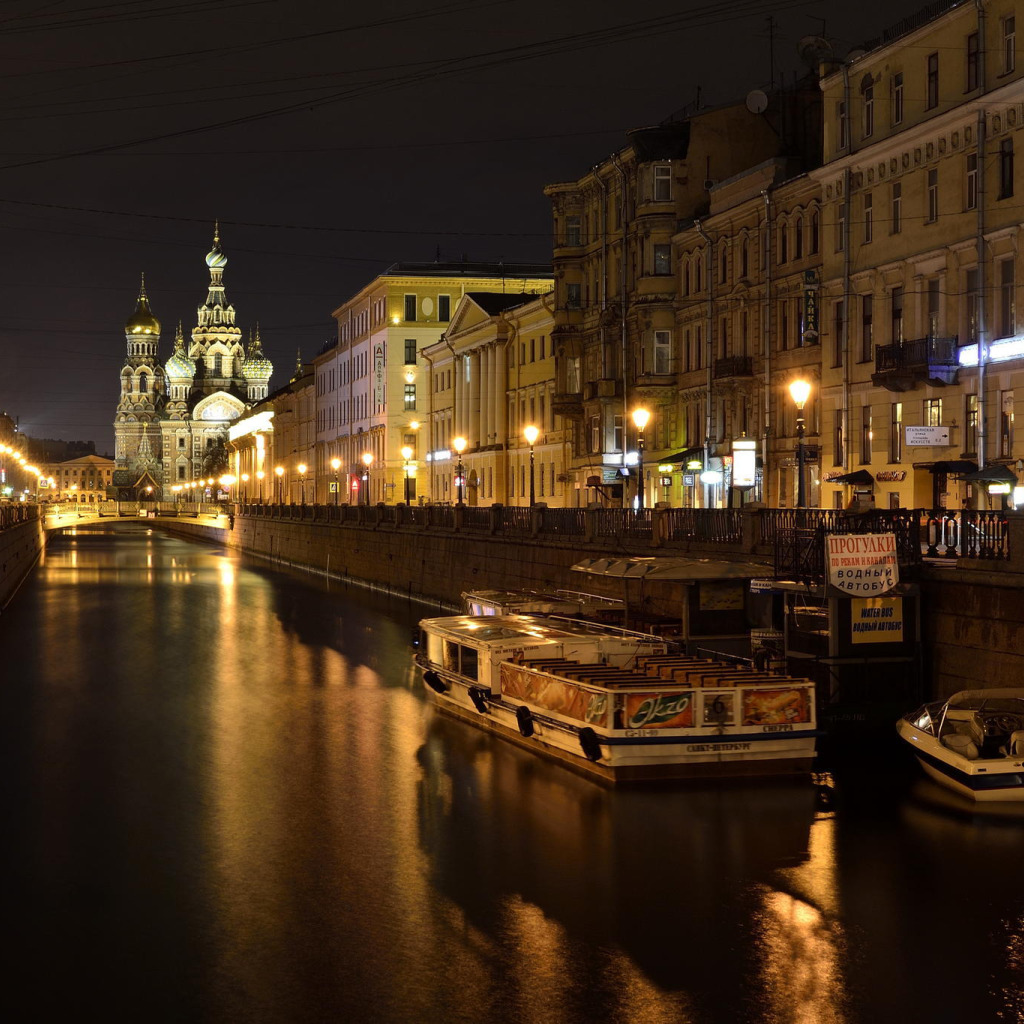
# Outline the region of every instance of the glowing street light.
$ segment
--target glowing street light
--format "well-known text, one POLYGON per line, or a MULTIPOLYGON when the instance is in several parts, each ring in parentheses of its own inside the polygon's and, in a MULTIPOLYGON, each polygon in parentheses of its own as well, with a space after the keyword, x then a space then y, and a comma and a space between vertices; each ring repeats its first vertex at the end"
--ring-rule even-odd
POLYGON ((638 407, 632 413, 633 420, 638 432, 638 475, 637 496, 638 508, 643 510, 645 503, 645 486, 643 461, 644 449, 644 432, 650 420, 650 412, 646 408, 638 407))
POLYGON ((301 463, 296 467, 300 478, 300 503, 305 506, 305 478, 307 470, 306 464, 301 463))
POLYGON ((281 497, 282 479, 284 472, 284 468, 279 465, 275 467, 274 472, 277 478, 277 504, 281 504, 281 497))
POLYGON ((535 503, 535 465, 534 446, 538 437, 540 432, 538 428, 532 424, 524 428, 523 434, 530 448, 529 501, 531 508, 535 503))
POLYGON ((413 448, 407 445, 402 447, 400 451, 403 458, 404 488, 404 499, 407 505, 410 501, 409 486, 409 472, 410 466, 409 464, 413 454, 413 448))
POLYGON ((804 437, 805 431, 804 408, 811 391, 810 383, 802 379, 795 379, 789 385, 789 391, 797 409, 797 471, 798 475, 796 508, 802 508, 806 507, 806 499, 804 473, 804 437))
POLYGON ((453 439, 452 445, 458 456, 456 472, 457 502, 460 506, 463 502, 464 470, 462 459, 463 453, 467 445, 466 439, 462 437, 457 437, 453 439))
POLYGON ((258 483, 258 500, 261 505, 263 502, 263 493, 262 491, 265 474, 263 470, 258 470, 256 476, 258 483))
POLYGON ((368 506, 370 502, 370 470, 375 458, 371 452, 364 452, 361 457, 364 467, 363 477, 364 493, 364 503, 368 506))
POLYGON ((339 487, 339 480, 338 475, 341 463, 341 461, 338 457, 334 457, 331 461, 330 464, 334 472, 334 503, 336 507, 338 505, 339 487))

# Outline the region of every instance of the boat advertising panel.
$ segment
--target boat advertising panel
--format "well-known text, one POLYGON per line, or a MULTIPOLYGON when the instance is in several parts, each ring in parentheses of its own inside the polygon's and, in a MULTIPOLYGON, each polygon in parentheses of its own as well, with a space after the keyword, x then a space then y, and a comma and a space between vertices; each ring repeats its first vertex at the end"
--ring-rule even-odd
POLYGON ((555 678, 542 672, 534 671, 503 661, 500 666, 500 679, 502 695, 523 701, 536 708, 556 713, 579 721, 601 725, 606 724, 610 704, 609 695, 587 690, 569 681, 555 678))
POLYGON ((629 694, 624 697, 624 708, 625 728, 630 729, 651 729, 688 728, 694 725, 693 693, 670 693, 672 694, 652 693, 629 694))
POLYGON ((742 691, 743 725, 778 725, 808 723, 811 719, 811 709, 808 687, 789 687, 774 689, 746 689, 742 691))

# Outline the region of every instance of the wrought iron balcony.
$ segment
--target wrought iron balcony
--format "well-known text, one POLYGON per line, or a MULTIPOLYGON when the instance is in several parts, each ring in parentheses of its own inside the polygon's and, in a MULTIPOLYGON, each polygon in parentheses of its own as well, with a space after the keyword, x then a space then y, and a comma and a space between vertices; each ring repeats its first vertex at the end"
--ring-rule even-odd
POLYGON ((730 356, 721 358, 715 359, 713 375, 715 379, 720 379, 732 377, 753 377, 753 358, 749 356, 730 356))
POLYGON ((876 369, 872 376, 872 383, 895 392, 911 390, 920 384, 946 385, 955 383, 959 367, 958 356, 958 338, 954 336, 946 338, 927 337, 876 347, 876 369))

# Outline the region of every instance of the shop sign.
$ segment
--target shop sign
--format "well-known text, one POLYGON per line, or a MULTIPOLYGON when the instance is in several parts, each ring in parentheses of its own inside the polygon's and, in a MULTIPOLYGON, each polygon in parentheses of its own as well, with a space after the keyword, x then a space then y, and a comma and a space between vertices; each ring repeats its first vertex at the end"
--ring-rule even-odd
POLYGON ((733 441, 732 450, 733 459, 732 482, 733 486, 739 488, 748 488, 754 486, 756 479, 756 451, 757 441, 750 439, 741 438, 733 441))
POLYGON ((620 481, 620 470, 615 468, 602 468, 602 484, 614 484, 620 481))
POLYGON ((825 553, 829 582, 834 587, 844 593, 859 597, 880 596, 892 590, 899 581, 895 533, 879 534, 831 534, 825 536, 825 553))
POLYGON ((905 480, 906 476, 906 470, 883 471, 875 473, 876 482, 901 482, 905 480))
POLYGON ((905 431, 905 438, 907 447, 922 446, 946 446, 950 444, 948 426, 906 426, 905 431))
POLYGON ((851 639, 853 644, 878 643, 896 643, 904 641, 904 624, 903 599, 898 597, 876 597, 874 598, 856 598, 851 601, 851 639))

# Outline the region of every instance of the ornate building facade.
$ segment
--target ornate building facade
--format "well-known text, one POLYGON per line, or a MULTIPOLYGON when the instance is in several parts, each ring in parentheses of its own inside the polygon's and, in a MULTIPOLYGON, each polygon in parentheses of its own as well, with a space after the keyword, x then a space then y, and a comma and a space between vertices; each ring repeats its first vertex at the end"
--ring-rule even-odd
POLYGON ((118 497, 128 499, 153 494, 170 501, 173 487, 208 474, 226 443, 230 424, 257 402, 266 397, 273 364, 264 356, 258 330, 251 336, 246 350, 233 306, 226 300, 223 275, 227 259, 220 246, 219 231, 215 231, 213 247, 205 258, 211 277, 205 302, 198 307, 197 319, 188 347, 179 323, 171 357, 162 366, 158 358, 161 324, 152 311, 143 281, 135 311, 125 324, 127 354, 121 373, 121 392, 115 416, 115 463, 114 483, 118 497))

